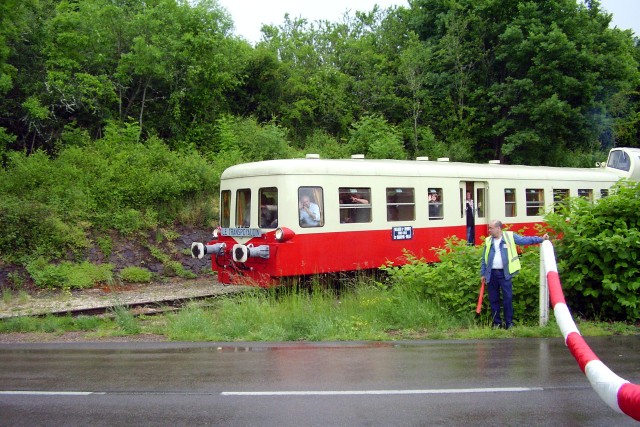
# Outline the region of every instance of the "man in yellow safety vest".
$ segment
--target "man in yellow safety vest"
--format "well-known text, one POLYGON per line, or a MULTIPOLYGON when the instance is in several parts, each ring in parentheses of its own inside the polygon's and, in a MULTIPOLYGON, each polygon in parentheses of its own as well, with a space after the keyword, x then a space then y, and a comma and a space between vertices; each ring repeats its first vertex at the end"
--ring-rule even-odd
POLYGON ((481 261, 481 275, 485 280, 488 286, 488 295, 492 314, 493 326, 499 328, 503 327, 501 316, 501 292, 502 294, 502 304, 504 308, 505 329, 513 328, 512 277, 518 273, 521 267, 516 245, 527 245, 538 244, 548 239, 548 235, 525 237, 512 232, 502 230, 503 224, 498 220, 492 220, 488 227, 490 236, 486 238, 481 261), (501 256, 496 256, 497 252, 501 256))

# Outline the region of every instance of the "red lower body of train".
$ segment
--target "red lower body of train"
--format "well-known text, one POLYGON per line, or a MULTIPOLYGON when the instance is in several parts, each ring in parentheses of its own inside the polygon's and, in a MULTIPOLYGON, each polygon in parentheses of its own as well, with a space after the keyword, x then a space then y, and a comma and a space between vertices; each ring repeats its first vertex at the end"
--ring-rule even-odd
MULTIPOLYGON (((407 253, 429 262, 438 262, 435 249, 444 245, 446 239, 455 236, 461 239, 466 239, 466 225, 461 226, 412 228, 408 238, 394 239, 394 230, 403 227, 396 227, 384 230, 347 231, 297 234, 286 228, 276 230, 262 231, 260 236, 244 239, 244 243, 238 243, 238 239, 220 234, 208 243, 197 248, 192 247, 193 255, 201 258, 205 255, 210 256, 212 269, 216 271, 220 282, 226 284, 236 284, 266 287, 279 285, 283 278, 342 272, 349 272, 376 269, 387 264, 402 265, 408 262, 407 253)), ((523 234, 534 234, 535 223, 510 224, 509 228, 516 231, 525 230, 523 234)), ((483 242, 483 238, 488 235, 486 223, 475 227, 476 244, 483 242)))

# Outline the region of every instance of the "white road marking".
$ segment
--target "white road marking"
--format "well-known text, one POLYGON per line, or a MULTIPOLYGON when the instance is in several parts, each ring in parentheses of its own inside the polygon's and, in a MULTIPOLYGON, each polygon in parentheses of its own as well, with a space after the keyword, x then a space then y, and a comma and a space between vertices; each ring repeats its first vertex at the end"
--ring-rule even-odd
POLYGON ((38 396, 36 395, 45 396, 80 396, 105 394, 107 393, 101 392, 94 392, 72 391, 4 391, 0 390, 0 395, 21 395, 38 396))
MULTIPOLYGON (((300 391, 227 391, 219 393, 222 396, 333 396, 366 395, 411 395, 440 394, 488 393, 504 393, 521 392, 544 391, 545 389, 541 387, 498 387, 494 388, 470 388, 448 389, 425 389, 403 390, 332 390, 322 391, 320 390, 300 391)), ((11 396, 11 395, 34 396, 80 396, 97 395, 120 394, 212 394, 210 393, 179 393, 155 392, 151 393, 145 392, 114 392, 80 391, 40 391, 18 390, 13 391, 9 390, 4 391, 0 389, 0 395, 11 396)))
POLYGON ((452 394, 477 393, 523 392, 543 391, 543 387, 504 387, 502 388, 477 388, 455 389, 434 389, 412 390, 363 390, 341 391, 259 391, 247 392, 229 391, 220 393, 223 396, 310 396, 353 395, 400 395, 423 394, 452 394))

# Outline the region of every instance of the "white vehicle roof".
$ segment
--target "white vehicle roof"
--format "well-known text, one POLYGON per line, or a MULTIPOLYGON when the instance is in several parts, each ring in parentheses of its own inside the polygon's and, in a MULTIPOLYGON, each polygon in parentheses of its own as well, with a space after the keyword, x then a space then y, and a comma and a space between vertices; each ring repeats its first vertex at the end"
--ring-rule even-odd
POLYGON ((450 177, 455 176, 462 180, 471 179, 477 180, 490 179, 556 179, 566 181, 616 181, 621 177, 607 168, 569 168, 534 166, 494 164, 482 164, 455 162, 363 159, 282 159, 248 163, 232 166, 225 170, 221 176, 222 180, 228 179, 280 175, 320 175, 363 176, 450 177))

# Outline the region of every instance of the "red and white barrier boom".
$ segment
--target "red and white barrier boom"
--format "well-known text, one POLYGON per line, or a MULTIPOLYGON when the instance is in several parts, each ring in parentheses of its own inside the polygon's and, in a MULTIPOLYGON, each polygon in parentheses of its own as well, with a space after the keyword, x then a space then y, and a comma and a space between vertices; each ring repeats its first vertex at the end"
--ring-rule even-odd
POLYGON ((604 365, 589 347, 575 325, 565 301, 557 269, 554 251, 551 242, 545 240, 542 244, 541 250, 551 303, 557 323, 572 354, 594 389, 603 400, 612 408, 631 417, 640 422, 640 385, 633 384, 617 375, 604 365))

